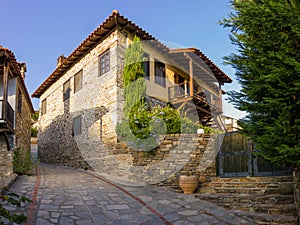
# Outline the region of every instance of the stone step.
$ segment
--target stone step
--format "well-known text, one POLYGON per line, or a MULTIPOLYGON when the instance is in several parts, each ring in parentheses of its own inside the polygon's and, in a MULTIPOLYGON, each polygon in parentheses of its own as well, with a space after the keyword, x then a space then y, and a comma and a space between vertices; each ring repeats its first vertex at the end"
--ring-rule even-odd
POLYGON ((215 187, 225 187, 223 188, 232 187, 252 188, 278 188, 283 189, 281 188, 289 189, 293 189, 293 182, 212 182, 212 185, 215 187))
POLYGON ((237 210, 233 210, 232 212, 238 216, 245 218, 255 223, 255 224, 268 225, 272 224, 273 225, 277 224, 292 225, 297 225, 297 217, 290 215, 272 215, 263 213, 253 212, 248 212, 237 210))
POLYGON ((226 208, 237 210, 249 211, 253 211, 270 214, 275 214, 294 215, 295 211, 294 196, 292 195, 263 195, 241 194, 197 194, 196 197, 205 200, 215 203, 226 208))
POLYGON ((285 204, 277 205, 277 206, 273 204, 259 204, 254 206, 253 209, 254 211, 262 213, 270 214, 275 215, 273 214, 280 215, 287 215, 294 216, 296 212, 295 205, 294 203, 290 204, 285 204))
POLYGON ((249 193, 258 194, 274 194, 289 195, 293 194, 293 184, 292 182, 284 183, 270 184, 272 183, 241 183, 237 182, 227 183, 215 183, 212 182, 208 183, 203 183, 198 187, 200 187, 199 192, 202 193, 228 193, 228 194, 232 193, 251 194, 249 193))
POLYGON ((230 202, 234 201, 242 203, 250 203, 254 202, 258 204, 272 204, 276 205, 289 204, 293 204, 294 202, 294 196, 292 195, 261 195, 241 194, 238 195, 234 194, 229 194, 231 195, 225 194, 196 194, 197 197, 202 198, 208 198, 214 201, 226 203, 224 202, 230 202))
POLYGON ((230 177, 226 178, 218 177, 214 177, 212 180, 212 182, 223 182, 227 183, 236 182, 251 182, 255 183, 260 182, 267 182, 271 183, 282 182, 291 182, 293 181, 291 176, 279 176, 261 177, 253 177, 247 176, 249 177, 230 177))
POLYGON ((228 188, 223 187, 219 187, 221 188, 214 188, 216 192, 216 193, 227 194, 252 194, 256 195, 265 194, 287 194, 287 195, 291 194, 291 191, 283 191, 277 188, 234 188, 226 187, 228 188))

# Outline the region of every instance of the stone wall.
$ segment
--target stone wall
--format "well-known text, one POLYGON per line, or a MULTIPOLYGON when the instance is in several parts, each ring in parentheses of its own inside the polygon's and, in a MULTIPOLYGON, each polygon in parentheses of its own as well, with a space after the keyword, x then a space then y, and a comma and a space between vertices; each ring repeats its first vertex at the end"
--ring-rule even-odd
MULTIPOLYGON (((209 183, 213 177, 216 177, 216 157, 217 153, 216 146, 217 136, 213 135, 180 134, 169 134, 160 137, 159 146, 154 152, 147 152, 136 150, 129 148, 124 144, 120 144, 116 147, 112 148, 110 154, 121 155, 129 155, 131 156, 126 158, 128 164, 128 158, 132 159, 131 166, 136 168, 140 167, 145 169, 139 171, 137 176, 141 176, 140 180, 144 180, 146 183, 157 184, 161 186, 166 186, 179 189, 178 182, 179 175, 198 175, 200 184, 209 183)), ((109 174, 113 176, 118 174, 118 171, 113 172, 113 167, 109 174)))
POLYGON ((123 79, 123 67, 124 55, 127 43, 126 37, 118 30, 115 30, 74 65, 40 97, 41 102, 47 98, 47 110, 46 114, 40 116, 39 121, 38 146, 40 159, 45 162, 54 163, 79 167, 88 167, 86 161, 92 158, 96 158, 105 154, 104 149, 109 147, 117 142, 117 136, 115 132, 116 125, 122 115, 123 99, 122 85, 123 79), (98 56, 109 50, 110 58, 110 70, 99 77, 99 61, 98 56), (74 75, 81 70, 83 71, 83 84, 82 89, 76 92, 74 90, 74 75), (81 115, 81 133, 77 135, 73 135, 73 119, 81 115), (69 100, 63 101, 63 84, 70 79, 70 96, 69 100))
POLYGON ((25 92, 22 88, 18 87, 21 92, 22 89, 21 97, 22 95, 22 101, 21 106, 17 106, 15 110, 15 130, 14 134, 7 134, 9 144, 9 148, 5 139, 4 133, 0 133, 0 188, 4 187, 10 184, 10 183, 16 176, 16 174, 13 174, 13 164, 12 166, 13 148, 21 147, 28 150, 30 149, 31 127, 31 109, 30 104, 25 97, 25 92))
MULTIPOLYGON (((28 150, 30 149, 31 131, 31 113, 30 106, 25 97, 22 97, 22 106, 20 111, 19 112, 17 108, 15 115, 16 115, 16 119, 15 123, 16 123, 15 130, 15 134, 16 146, 14 147, 23 147, 23 148, 28 150)), ((22 96, 25 96, 25 94, 23 91, 22 96)))
POLYGON ((0 189, 4 186, 5 186, 4 182, 6 177, 7 177, 11 176, 13 172, 12 163, 12 151, 8 151, 7 142, 6 144, 5 138, 3 134, 0 134, 0 189))
MULTIPOLYGON (((216 146, 217 136, 213 135, 197 135, 195 136, 187 135, 179 144, 178 139, 179 136, 182 140, 182 135, 168 135, 162 143, 162 148, 157 152, 165 151, 172 148, 178 144, 182 145, 180 149, 184 151, 192 148, 193 150, 189 153, 189 157, 187 162, 183 165, 182 169, 173 174, 165 180, 159 183, 159 185, 171 187, 177 189, 179 188, 178 181, 180 175, 197 175, 199 178, 199 185, 198 189, 201 189, 201 186, 206 183, 210 183, 212 178, 216 177, 216 159, 217 151, 216 146)), ((179 149, 178 155, 181 156, 181 152, 179 149)))
POLYGON ((300 169, 295 169, 293 172, 293 177, 294 181, 293 179, 294 185, 294 192, 295 204, 297 212, 298 220, 298 225, 300 222, 300 169))

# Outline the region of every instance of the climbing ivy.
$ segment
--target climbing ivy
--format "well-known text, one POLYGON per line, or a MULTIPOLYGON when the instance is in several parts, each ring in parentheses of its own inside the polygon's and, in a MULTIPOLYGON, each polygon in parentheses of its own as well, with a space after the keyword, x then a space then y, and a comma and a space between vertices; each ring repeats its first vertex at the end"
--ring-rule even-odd
POLYGON ((146 86, 144 77, 143 58, 144 52, 139 37, 135 36, 133 41, 128 47, 125 53, 124 81, 124 95, 125 99, 124 112, 124 118, 128 118, 130 111, 138 108, 145 103, 146 91, 146 86))

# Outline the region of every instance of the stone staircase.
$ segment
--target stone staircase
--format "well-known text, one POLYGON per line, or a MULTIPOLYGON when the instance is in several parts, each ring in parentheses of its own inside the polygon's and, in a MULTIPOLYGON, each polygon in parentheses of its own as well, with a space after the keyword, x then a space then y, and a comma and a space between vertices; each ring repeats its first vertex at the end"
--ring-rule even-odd
POLYGON ((213 178, 211 183, 204 183, 200 188, 200 193, 196 194, 196 197, 215 203, 223 207, 233 210, 236 214, 247 218, 258 224, 297 224, 296 211, 294 202, 293 185, 292 178, 287 176, 279 176, 277 177, 255 177, 213 178))

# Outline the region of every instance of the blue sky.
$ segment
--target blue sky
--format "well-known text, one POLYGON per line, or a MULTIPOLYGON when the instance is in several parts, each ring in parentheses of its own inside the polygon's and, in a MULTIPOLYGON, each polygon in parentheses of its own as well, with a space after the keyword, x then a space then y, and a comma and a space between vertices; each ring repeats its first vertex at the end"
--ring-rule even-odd
MULTIPOLYGON (((67 56, 93 31, 111 14, 112 10, 117 9, 123 15, 147 31, 159 40, 170 42, 183 47, 197 47, 235 81, 222 87, 226 91, 240 88, 235 80, 234 71, 230 66, 223 65, 223 57, 235 51, 235 47, 230 42, 228 37, 229 31, 217 23, 231 12, 229 0, 187 0, 183 1, 161 0, 144 1, 140 0, 90 0, 86 1, 62 0, 41 1, 37 0, 1 0, 0 28, 0 45, 10 49, 14 52, 18 62, 25 62, 27 66, 26 85, 31 95, 37 88, 55 69, 57 57, 62 54, 67 56)), ((232 105, 224 103, 224 114, 234 117, 239 118, 245 114, 233 109, 232 105)), ((34 109, 39 109, 39 99, 33 99, 34 109)))

